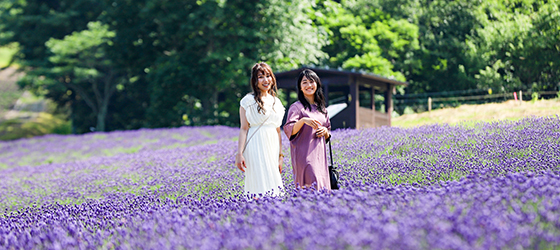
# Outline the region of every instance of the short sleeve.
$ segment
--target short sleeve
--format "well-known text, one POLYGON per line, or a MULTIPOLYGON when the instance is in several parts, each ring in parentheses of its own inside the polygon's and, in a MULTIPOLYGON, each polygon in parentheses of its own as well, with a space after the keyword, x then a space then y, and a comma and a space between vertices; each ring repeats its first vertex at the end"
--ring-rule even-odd
POLYGON ((249 94, 247 95, 241 99, 240 104, 241 108, 242 107, 247 111, 249 107, 254 101, 254 99, 252 95, 249 94))
POLYGON ((281 101, 278 97, 274 97, 276 98, 275 104, 276 102, 275 106, 276 107, 274 108, 279 110, 277 111, 282 113, 282 117, 285 112, 285 108, 281 101))
POLYGON ((284 131, 287 137, 292 141, 296 138, 297 138, 301 131, 301 130, 296 134, 292 136, 293 127, 294 127, 296 122, 302 118, 301 108, 295 103, 290 106, 287 117, 286 122, 283 128, 284 131))
POLYGON ((275 113, 274 125, 277 127, 281 127, 282 123, 282 118, 283 120, 285 112, 285 108, 279 98, 275 97, 274 110, 276 114, 275 113))

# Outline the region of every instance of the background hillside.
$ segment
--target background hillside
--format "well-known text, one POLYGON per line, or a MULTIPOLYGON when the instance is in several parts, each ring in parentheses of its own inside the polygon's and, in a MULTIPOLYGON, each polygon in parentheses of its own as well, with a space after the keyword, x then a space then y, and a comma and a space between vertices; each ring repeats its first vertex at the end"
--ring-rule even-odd
MULTIPOLYGON (((426 109, 417 104, 426 102, 422 98, 443 93, 457 93, 462 96, 472 93, 491 93, 497 97, 523 91, 525 101, 536 94, 540 98, 557 98, 560 80, 560 0, 510 0, 491 1, 469 0, 450 1, 444 0, 340 0, 263 0, 256 4, 248 1, 196 0, 163 1, 157 0, 124 1, 118 0, 24 0, 20 1, 0 0, 0 46, 16 49, 12 57, 0 61, 18 65, 25 74, 19 81, 20 85, 34 95, 47 98, 69 119, 73 133, 194 125, 238 125, 238 100, 250 90, 248 83, 251 65, 264 60, 277 72, 293 69, 306 65, 333 69, 358 70, 410 83, 407 87, 395 89, 395 112, 401 115, 407 111, 420 112, 426 109)), ((436 108, 454 106, 467 103, 454 101, 450 103, 439 103, 436 108)), ((376 101, 383 102, 383 95, 375 95, 376 101)), ((480 104, 489 100, 483 99, 470 104, 480 104)), ((449 96, 441 96, 433 99, 441 101, 449 96)), ((498 98, 489 101, 495 102, 508 100, 498 98)))
POLYGON ((474 123, 483 121, 488 122, 503 120, 519 120, 530 116, 538 117, 555 116, 560 115, 560 99, 528 101, 521 102, 512 100, 501 103, 494 103, 475 105, 464 105, 454 108, 447 108, 434 110, 430 112, 426 112, 411 114, 406 114, 399 117, 392 118, 392 125, 400 127, 410 127, 436 123, 445 124, 474 123))
POLYGON ((14 67, 10 67, 0 72, 0 140, 10 140, 48 134, 67 134, 71 133, 71 125, 66 116, 63 110, 57 108, 53 102, 41 96, 37 96, 28 90, 24 91, 18 87, 17 80, 22 78, 24 74, 20 72, 14 67))

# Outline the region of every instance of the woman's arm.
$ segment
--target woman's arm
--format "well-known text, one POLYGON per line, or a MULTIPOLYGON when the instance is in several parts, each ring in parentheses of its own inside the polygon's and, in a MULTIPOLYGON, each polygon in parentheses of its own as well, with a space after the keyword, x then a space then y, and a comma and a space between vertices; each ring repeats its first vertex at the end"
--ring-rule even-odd
POLYGON ((303 117, 299 103, 295 103, 290 106, 286 122, 284 125, 284 132, 291 142, 293 140, 298 137, 297 136, 304 124, 307 124, 315 129, 319 127, 320 123, 317 120, 306 117, 303 117))
POLYGON ((295 123, 293 128, 292 131, 292 135, 293 135, 297 134, 304 124, 306 124, 310 126, 314 129, 315 129, 319 128, 320 124, 320 123, 318 120, 307 117, 303 117, 305 118, 302 118, 295 123))
POLYGON ((237 168, 244 172, 246 167, 245 160, 243 156, 243 152, 245 145, 246 140, 247 138, 247 134, 249 129, 249 125, 246 116, 246 112, 244 108, 240 106, 240 130, 238 138, 238 149, 237 151, 235 164, 237 168))
POLYGON ((279 170, 281 174, 282 172, 282 168, 284 156, 282 152, 282 145, 281 130, 279 126, 277 129, 279 141, 279 170))

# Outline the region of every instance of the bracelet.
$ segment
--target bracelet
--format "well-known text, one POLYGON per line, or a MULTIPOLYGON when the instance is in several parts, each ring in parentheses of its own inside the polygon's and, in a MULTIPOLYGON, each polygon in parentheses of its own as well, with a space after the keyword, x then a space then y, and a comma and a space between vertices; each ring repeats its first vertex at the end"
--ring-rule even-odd
POLYGON ((279 156, 280 157, 284 157, 284 154, 280 153, 279 156))

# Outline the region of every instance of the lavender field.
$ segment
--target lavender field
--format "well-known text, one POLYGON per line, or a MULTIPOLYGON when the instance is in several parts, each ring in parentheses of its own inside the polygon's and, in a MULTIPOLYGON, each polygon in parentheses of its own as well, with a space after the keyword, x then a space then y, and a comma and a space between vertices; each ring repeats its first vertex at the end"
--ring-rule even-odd
MULTIPOLYGON (((560 248, 560 116, 508 121, 455 125, 430 125, 406 129, 393 127, 359 130, 338 130, 333 132, 334 163, 341 169, 342 189, 329 193, 295 189, 292 181, 290 159, 286 156, 283 177, 286 188, 284 196, 250 198, 243 194, 243 174, 234 167, 238 129, 220 126, 127 131, 67 136, 49 136, 0 143, 0 249, 326 249, 491 249, 560 248)), ((289 145, 284 137, 283 152, 289 152, 289 145)))

